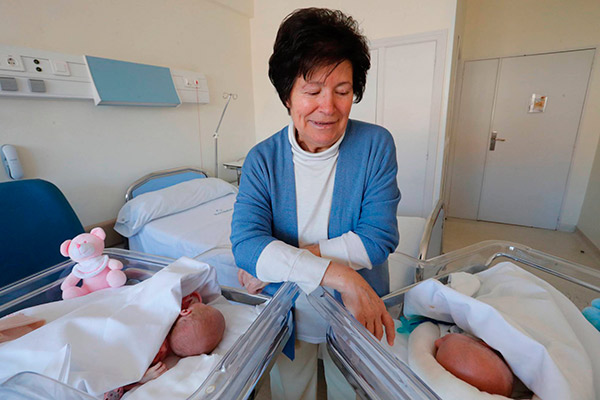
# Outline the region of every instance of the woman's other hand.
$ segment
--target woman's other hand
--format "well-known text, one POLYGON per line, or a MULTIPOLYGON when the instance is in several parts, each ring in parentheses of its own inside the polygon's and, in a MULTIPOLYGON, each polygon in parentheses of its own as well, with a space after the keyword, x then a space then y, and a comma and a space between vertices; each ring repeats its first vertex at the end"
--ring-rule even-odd
POLYGON ((325 274, 321 283, 324 286, 330 287, 340 292, 344 304, 356 319, 370 331, 378 340, 382 339, 385 327, 386 338, 389 345, 393 345, 395 337, 395 326, 393 320, 387 311, 383 302, 368 283, 354 270, 347 266, 339 263, 331 262, 325 274))
POLYGON ((266 287, 268 283, 264 282, 253 276, 244 270, 242 269, 238 269, 238 280, 241 285, 247 290, 249 294, 257 294, 261 292, 264 287, 266 287))
POLYGON ((317 243, 315 244, 314 244, 303 247, 302 248, 307 250, 311 252, 314 255, 318 257, 321 257, 320 247, 318 243, 317 243))

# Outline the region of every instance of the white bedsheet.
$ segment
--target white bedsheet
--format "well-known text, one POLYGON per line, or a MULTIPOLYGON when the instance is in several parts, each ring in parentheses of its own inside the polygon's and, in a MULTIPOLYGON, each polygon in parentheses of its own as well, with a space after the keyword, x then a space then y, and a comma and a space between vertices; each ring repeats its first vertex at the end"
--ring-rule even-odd
POLYGON ((600 334, 583 317, 578 309, 563 295, 546 282, 525 271, 511 263, 505 262, 476 275, 482 283, 474 299, 449 288, 434 280, 425 281, 406 294, 404 311, 406 315, 422 315, 439 320, 454 323, 466 331, 484 340, 492 347, 501 352, 513 371, 536 395, 545 400, 596 399, 599 394, 594 382, 600 382, 600 334))
POLYGON ((130 238, 130 246, 132 250, 174 258, 184 256, 192 258, 217 247, 230 247, 231 221, 236 194, 230 194, 187 210, 164 217, 159 218, 146 224, 138 233, 130 238))
POLYGON ((129 246, 131 250, 173 258, 184 256, 194 258, 214 266, 217 271, 218 284, 240 288, 237 278, 237 267, 231 251, 230 235, 231 231, 231 221, 236 195, 230 194, 195 207, 191 209, 154 220, 148 223, 135 235, 129 238, 129 246))
POLYGON ((97 396, 107 391, 139 380, 150 364, 180 311, 182 295, 187 295, 198 288, 205 301, 209 301, 225 312, 227 328, 226 335, 215 356, 190 357, 183 365, 194 363, 196 369, 209 369, 214 359, 224 353, 255 318, 258 312, 254 307, 228 304, 220 295, 214 269, 205 264, 186 258, 181 258, 149 279, 136 285, 98 291, 82 297, 42 305, 25 310, 24 314, 45 318, 48 324, 14 341, 0 345, 0 381, 24 370, 37 372, 65 382, 69 385, 97 396), (241 317, 234 313, 232 307, 251 307, 241 310, 241 317))

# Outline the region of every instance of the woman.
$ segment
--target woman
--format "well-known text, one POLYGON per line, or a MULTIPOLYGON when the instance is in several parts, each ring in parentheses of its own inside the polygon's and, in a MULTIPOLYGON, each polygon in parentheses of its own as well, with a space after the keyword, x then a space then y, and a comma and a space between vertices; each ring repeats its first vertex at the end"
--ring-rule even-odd
MULTIPOLYGON (((352 104, 361 100, 370 63, 369 51, 366 38, 360 34, 356 21, 339 11, 311 8, 298 10, 287 16, 280 26, 269 63, 269 76, 291 118, 291 124, 253 148, 246 157, 233 217, 231 241, 237 265, 244 270, 239 273, 240 282, 251 292, 265 291, 272 294, 278 286, 267 283, 295 281, 303 291, 296 302, 296 355, 293 362, 281 356, 271 374, 273 398, 316 398, 318 344, 324 343, 327 324, 307 301, 306 295, 321 286, 338 291, 345 305, 360 322, 379 339, 383 338, 384 326, 388 342, 392 345, 395 335, 394 324, 379 297, 389 292, 389 278, 386 259, 398 244, 396 210, 400 195, 396 182, 397 167, 394 143, 390 133, 382 127, 348 119, 352 104)), ((353 392, 327 356, 323 351, 329 398, 348 398, 353 392)))

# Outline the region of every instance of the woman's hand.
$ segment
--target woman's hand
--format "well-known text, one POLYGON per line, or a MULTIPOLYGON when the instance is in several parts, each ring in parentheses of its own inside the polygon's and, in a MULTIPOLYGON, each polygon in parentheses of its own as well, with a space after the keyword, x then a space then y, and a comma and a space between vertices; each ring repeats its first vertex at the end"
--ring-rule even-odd
POLYGON ((264 282, 253 276, 244 270, 242 269, 238 269, 238 279, 240 284, 247 290, 249 294, 257 294, 261 292, 264 287, 266 287, 269 283, 264 282))
POLYGON ((357 320, 369 330, 378 340, 382 339, 385 327, 386 338, 389 345, 393 345, 395 337, 395 326, 393 320, 387 311, 383 302, 367 282, 356 271, 345 265, 333 262, 331 262, 325 274, 321 283, 324 286, 330 287, 341 293, 343 303, 357 320))

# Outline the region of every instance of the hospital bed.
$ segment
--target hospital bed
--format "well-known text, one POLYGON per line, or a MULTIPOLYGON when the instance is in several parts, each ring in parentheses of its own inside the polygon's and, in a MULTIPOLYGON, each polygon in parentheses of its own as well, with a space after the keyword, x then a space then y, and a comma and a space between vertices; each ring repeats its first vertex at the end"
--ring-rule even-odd
MULTIPOLYGON (((219 282, 224 285, 238 287, 237 270, 231 249, 230 237, 231 231, 231 220, 236 193, 232 192, 209 200, 202 198, 192 207, 182 210, 183 206, 172 207, 168 212, 161 212, 159 217, 150 219, 134 235, 128 235, 130 250, 174 258, 188 256, 215 266, 217 270, 219 282)), ((409 216, 398 216, 398 227, 400 234, 400 243, 395 252, 411 255, 420 259, 430 258, 441 254, 441 249, 444 219, 444 203, 440 200, 428 218, 409 216)), ((131 207, 130 201, 143 194, 153 192, 152 196, 164 198, 161 194, 163 189, 173 190, 173 185, 192 180, 200 180, 208 176, 196 167, 182 167, 151 173, 137 180, 129 186, 125 195, 126 203, 124 207, 131 207)), ((415 282, 420 271, 414 268, 396 264, 399 268, 390 268, 390 287, 394 290, 415 282)), ((135 208, 149 207, 147 201, 135 208)), ((164 203, 156 202, 155 207, 165 207, 164 203)), ((146 213, 154 211, 148 209, 146 213)))
MULTIPOLYGON (((309 297, 309 301, 331 324, 327 336, 327 348, 334 361, 362 399, 433 399, 438 398, 423 382, 406 364, 396 350, 391 350, 387 344, 379 342, 360 324, 327 291, 320 291, 309 297)), ((389 263, 399 263, 418 270, 419 279, 435 278, 446 284, 450 273, 459 272, 475 273, 485 271, 507 260, 549 283, 565 295, 579 310, 589 305, 591 300, 600 296, 600 271, 564 260, 518 244, 496 241, 486 241, 427 260, 419 260, 403 255, 395 255, 389 263)), ((403 316, 403 307, 406 293, 419 283, 407 287, 391 293, 382 299, 394 320, 403 316)), ((397 334, 394 349, 408 345, 403 344, 398 347, 402 335, 397 334)))
MULTIPOLYGON (((245 331, 214 366, 202 384, 187 398, 192 399, 246 399, 253 396, 254 390, 259 386, 261 376, 267 372, 291 335, 292 324, 290 308, 298 291, 297 286, 291 283, 285 283, 272 298, 260 295, 252 295, 234 288, 221 287, 223 296, 230 301, 238 304, 261 307, 255 319, 245 331)), ((67 273, 72 269, 74 262, 69 260, 5 287, 0 289, 0 318, 26 308, 55 301, 61 298, 60 285, 67 273)), ((5 399, 51 398, 70 399, 92 399, 89 395, 55 380, 30 372, 22 372, 10 378, 0 385, 0 398, 5 399)), ((108 249, 103 253, 122 262, 130 285, 149 278, 175 260, 163 257, 149 255, 121 249, 108 249)))
MULTIPOLYGON (((231 249, 229 237, 231 232, 231 220, 237 189, 223 181, 219 180, 221 191, 216 192, 215 198, 198 196, 198 200, 183 206, 177 205, 170 207, 176 201, 162 195, 167 191, 177 191, 177 184, 196 182, 198 191, 204 190, 202 181, 209 176, 201 170, 194 167, 180 167, 151 173, 133 182, 128 188, 125 195, 126 203, 119 215, 128 207, 133 212, 143 208, 149 213, 154 211, 153 207, 165 207, 165 211, 151 218, 132 236, 120 230, 118 220, 115 229, 124 236, 128 236, 128 245, 131 250, 173 258, 187 256, 212 265, 217 269, 219 283, 231 287, 240 287, 237 278, 237 270, 231 249), (149 196, 160 199, 151 205, 146 201, 139 203, 149 196), (142 193, 148 196, 138 198, 142 193), (232 189, 227 191, 226 185, 232 189)), ((211 186, 205 190, 211 193, 211 186)), ((138 217, 145 217, 140 211, 138 217)), ((182 193, 181 196, 189 196, 182 193)))

